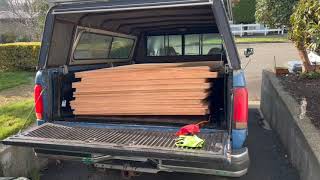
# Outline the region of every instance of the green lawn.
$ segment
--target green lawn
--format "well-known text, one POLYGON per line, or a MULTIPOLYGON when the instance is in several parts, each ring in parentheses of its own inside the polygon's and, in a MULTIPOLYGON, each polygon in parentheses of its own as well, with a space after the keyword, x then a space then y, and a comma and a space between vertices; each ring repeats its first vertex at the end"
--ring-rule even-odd
MULTIPOLYGON (((242 37, 236 36, 235 39, 236 43, 272 43, 285 42, 289 42, 288 36, 286 35, 269 35, 267 36, 246 36, 242 37)), ((217 38, 215 39, 211 39, 206 41, 205 44, 209 44, 207 45, 214 44, 221 44, 221 40, 217 38)))
POLYGON ((32 98, 18 102, 16 102, 6 105, 0 106, 0 140, 5 138, 18 132, 19 132, 19 130, 24 128, 30 125, 36 119, 33 107, 34 104, 32 98))
POLYGON ((28 72, 0 72, 0 91, 3 90, 18 86, 23 84, 27 84, 32 82, 32 78, 34 77, 34 73, 28 72))
POLYGON ((273 43, 282 42, 289 42, 288 38, 285 34, 284 36, 280 35, 271 35, 269 36, 255 36, 249 37, 251 36, 241 37, 236 37, 235 39, 236 43, 268 43, 275 42, 273 43))

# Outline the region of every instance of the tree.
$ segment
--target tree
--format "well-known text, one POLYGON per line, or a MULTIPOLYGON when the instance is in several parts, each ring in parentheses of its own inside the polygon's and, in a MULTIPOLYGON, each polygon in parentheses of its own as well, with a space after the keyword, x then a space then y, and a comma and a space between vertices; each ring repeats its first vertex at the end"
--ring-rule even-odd
POLYGON ((305 71, 309 72, 313 70, 313 68, 310 63, 307 53, 307 50, 316 51, 314 52, 320 53, 320 4, 318 0, 300 0, 293 13, 290 20, 292 26, 289 34, 289 38, 293 41, 298 49, 300 56, 303 61, 304 67, 305 67, 305 71))
POLYGON ((47 0, 37 0, 35 3, 36 8, 38 12, 38 17, 37 15, 38 19, 37 18, 38 22, 38 31, 41 35, 44 28, 46 16, 47 12, 49 8, 49 4, 48 4, 47 0))
POLYGON ((19 24, 23 25, 24 29, 28 36, 30 36, 32 41, 39 40, 41 35, 46 12, 49 7, 49 6, 46 0, 8 0, 7 2, 9 11, 16 16, 16 19, 19 19, 19 24))
POLYGON ((257 22, 268 26, 274 28, 279 27, 283 25, 288 26, 290 26, 290 17, 293 13, 293 9, 298 0, 257 0, 256 7, 255 17, 257 22))
POLYGON ((255 17, 254 17, 256 9, 256 0, 241 0, 241 1, 235 4, 233 8, 233 13, 234 19, 236 23, 246 23, 244 24, 254 23, 255 21, 255 17))

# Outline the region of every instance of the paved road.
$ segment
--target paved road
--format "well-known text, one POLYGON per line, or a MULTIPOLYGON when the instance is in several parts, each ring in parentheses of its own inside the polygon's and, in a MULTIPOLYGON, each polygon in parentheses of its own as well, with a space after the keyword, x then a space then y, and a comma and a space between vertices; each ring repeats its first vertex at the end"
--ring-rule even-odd
POLYGON ((241 58, 242 65, 244 68, 250 59, 252 59, 245 70, 247 80, 247 84, 249 91, 249 96, 250 100, 260 100, 261 82, 261 75, 263 69, 274 69, 274 57, 276 58, 276 62, 277 66, 286 66, 288 61, 300 59, 298 53, 296 49, 292 43, 261 43, 257 44, 239 44, 237 45, 239 53, 241 58), (249 58, 245 58, 243 54, 245 48, 254 48, 255 54, 249 58))
MULTIPOLYGON (((259 122, 260 116, 256 107, 251 107, 249 114, 250 119, 249 122, 249 150, 251 161, 250 169, 248 174, 240 178, 235 178, 241 180, 298 180, 298 172, 290 165, 283 148, 276 135, 272 130, 267 130, 258 126, 259 122)), ((54 164, 49 165, 48 169, 43 171, 42 180, 88 180, 86 179, 95 180, 116 180, 121 179, 118 171, 96 172, 90 171, 86 166, 79 163, 65 162, 63 164, 58 166, 54 164)), ((144 174, 138 177, 135 177, 134 180, 165 180, 171 179, 180 180, 222 180, 223 178, 205 175, 174 173, 162 173, 158 174, 144 174)))

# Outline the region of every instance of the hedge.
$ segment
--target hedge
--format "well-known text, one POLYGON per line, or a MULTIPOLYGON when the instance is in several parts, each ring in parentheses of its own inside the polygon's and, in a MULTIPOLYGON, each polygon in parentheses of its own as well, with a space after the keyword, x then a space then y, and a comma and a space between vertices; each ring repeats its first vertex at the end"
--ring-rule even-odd
POLYGON ((17 43, 0 44, 0 70, 3 71, 15 71, 19 70, 30 71, 35 71, 35 67, 37 66, 40 47, 40 42, 21 42, 17 43))

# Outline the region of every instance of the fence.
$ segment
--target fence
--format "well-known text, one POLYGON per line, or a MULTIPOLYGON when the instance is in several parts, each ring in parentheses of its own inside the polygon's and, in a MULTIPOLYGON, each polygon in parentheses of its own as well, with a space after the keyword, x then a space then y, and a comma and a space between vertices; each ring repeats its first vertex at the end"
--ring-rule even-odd
POLYGON ((232 24, 230 25, 233 35, 238 35, 241 37, 246 34, 250 35, 257 34, 263 34, 266 36, 271 32, 275 32, 279 34, 283 35, 285 30, 285 28, 283 25, 281 28, 273 29, 268 29, 270 28, 263 26, 265 25, 257 24, 232 24))

